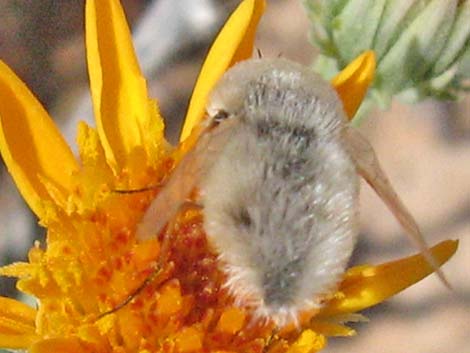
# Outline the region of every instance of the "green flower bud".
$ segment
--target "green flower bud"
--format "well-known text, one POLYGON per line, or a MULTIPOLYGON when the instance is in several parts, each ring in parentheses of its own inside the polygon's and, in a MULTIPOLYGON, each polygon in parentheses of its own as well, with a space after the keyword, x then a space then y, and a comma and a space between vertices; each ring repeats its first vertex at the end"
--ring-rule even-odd
POLYGON ((329 79, 363 51, 370 49, 375 51, 378 65, 375 80, 369 97, 381 106, 386 108, 394 95, 413 102, 429 97, 444 99, 452 98, 461 90, 468 89, 463 82, 470 77, 470 0, 303 0, 312 22, 311 38, 321 51, 315 65, 315 69, 329 79))

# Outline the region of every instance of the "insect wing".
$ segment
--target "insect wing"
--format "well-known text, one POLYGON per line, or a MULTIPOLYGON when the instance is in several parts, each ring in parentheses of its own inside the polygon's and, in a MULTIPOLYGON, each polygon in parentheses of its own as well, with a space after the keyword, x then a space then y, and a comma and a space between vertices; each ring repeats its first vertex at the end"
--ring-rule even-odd
POLYGON ((418 247, 428 262, 433 268, 438 275, 443 284, 450 288, 448 281, 431 253, 419 228, 414 218, 407 209, 393 188, 385 173, 382 169, 374 151, 372 147, 366 139, 357 130, 352 127, 346 127, 344 133, 345 142, 350 152, 359 174, 360 174, 375 191, 386 205, 411 239, 418 247))
POLYGON ((137 239, 144 240, 156 235, 160 233, 163 228, 172 218, 177 213, 180 206, 186 202, 191 192, 200 182, 206 171, 210 169, 232 134, 232 129, 237 122, 237 119, 228 119, 218 123, 216 127, 210 122, 202 131, 192 150, 186 154, 175 168, 163 188, 149 206, 137 227, 136 234, 137 239))

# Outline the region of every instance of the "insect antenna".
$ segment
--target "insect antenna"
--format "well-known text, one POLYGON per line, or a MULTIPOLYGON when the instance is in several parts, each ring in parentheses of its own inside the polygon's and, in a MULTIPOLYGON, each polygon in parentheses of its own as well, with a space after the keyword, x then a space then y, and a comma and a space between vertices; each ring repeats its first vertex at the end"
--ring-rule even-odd
POLYGON ((134 290, 125 300, 113 308, 105 312, 98 315, 97 320, 99 320, 103 318, 104 317, 116 312, 124 307, 128 304, 136 297, 152 282, 156 279, 161 272, 162 268, 158 265, 157 264, 155 268, 152 272, 141 284, 141 285, 134 290))
POLYGON ((153 191, 162 187, 164 185, 160 183, 158 184, 152 185, 145 187, 134 189, 127 189, 129 190, 123 189, 116 189, 110 190, 114 193, 121 194, 129 194, 140 193, 149 191, 153 191))
MULTIPOLYGON (((105 312, 98 315, 97 320, 103 319, 102 318, 118 311, 128 304, 141 293, 149 285, 155 280, 157 279, 164 269, 166 264, 169 265, 169 256, 171 243, 177 226, 177 215, 168 224, 167 229, 164 233, 158 258, 152 266, 154 267, 152 271, 136 289, 128 295, 126 299, 113 308, 105 312)), ((185 213, 187 210, 196 208, 201 209, 200 205, 192 201, 188 201, 180 206, 178 213, 185 213)), ((139 192, 148 191, 146 187, 140 190, 129 190, 132 192, 139 192)))

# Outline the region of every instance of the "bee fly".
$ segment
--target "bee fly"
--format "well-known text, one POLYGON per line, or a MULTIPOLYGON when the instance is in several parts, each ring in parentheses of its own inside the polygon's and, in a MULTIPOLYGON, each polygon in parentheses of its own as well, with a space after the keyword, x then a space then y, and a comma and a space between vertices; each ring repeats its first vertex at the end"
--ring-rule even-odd
POLYGON ((254 307, 254 317, 273 319, 279 327, 291 322, 296 322, 299 312, 320 307, 320 297, 334 289, 344 271, 353 249, 358 232, 359 176, 363 177, 383 200, 441 278, 446 283, 413 218, 399 199, 381 168, 369 143, 349 125, 337 94, 331 86, 308 68, 282 58, 271 59, 259 58, 239 63, 228 71, 218 83, 210 96, 207 107, 208 118, 203 121, 202 132, 194 147, 177 166, 168 181, 147 210, 137 229, 137 237, 142 240, 160 233, 163 228, 175 215, 195 187, 199 188, 204 217, 204 227, 210 243, 219 255, 221 269, 227 274, 227 286, 237 304, 254 307))

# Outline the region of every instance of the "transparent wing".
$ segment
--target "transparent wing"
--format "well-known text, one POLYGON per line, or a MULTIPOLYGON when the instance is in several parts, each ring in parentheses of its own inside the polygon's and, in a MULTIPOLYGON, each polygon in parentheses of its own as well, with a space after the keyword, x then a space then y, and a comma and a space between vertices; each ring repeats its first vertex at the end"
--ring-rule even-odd
POLYGON ((382 169, 374 151, 372 147, 366 139, 353 127, 346 127, 344 134, 345 141, 359 173, 376 192, 396 218, 412 241, 420 250, 423 255, 438 275, 443 284, 450 288, 450 286, 437 262, 431 253, 427 244, 414 218, 410 213, 402 202, 382 169))
POLYGON ((177 212, 180 207, 188 198, 191 192, 200 182, 205 172, 210 168, 218 157, 220 152, 232 134, 234 125, 238 123, 238 119, 230 118, 219 123, 209 122, 208 126, 203 129, 198 140, 192 150, 185 155, 173 171, 163 188, 152 202, 137 227, 136 234, 137 239, 144 240, 156 235, 160 233, 163 228, 177 212))

